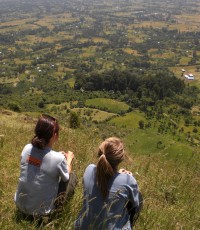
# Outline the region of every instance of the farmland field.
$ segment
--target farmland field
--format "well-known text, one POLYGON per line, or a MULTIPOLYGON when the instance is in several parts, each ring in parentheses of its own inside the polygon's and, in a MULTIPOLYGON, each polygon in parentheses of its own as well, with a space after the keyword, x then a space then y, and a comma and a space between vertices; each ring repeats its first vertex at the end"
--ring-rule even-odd
POLYGON ((90 107, 94 107, 99 108, 103 110, 106 109, 111 112, 114 113, 126 112, 129 108, 129 106, 123 102, 120 102, 115 100, 104 98, 93 98, 95 99, 90 99, 86 100, 86 106, 90 107))

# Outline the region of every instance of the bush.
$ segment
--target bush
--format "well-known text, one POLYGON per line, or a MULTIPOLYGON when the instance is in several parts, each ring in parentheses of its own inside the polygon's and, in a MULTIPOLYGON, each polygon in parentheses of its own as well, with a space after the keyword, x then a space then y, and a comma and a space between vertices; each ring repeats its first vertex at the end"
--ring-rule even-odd
POLYGON ((19 105, 13 102, 12 102, 8 104, 9 109, 16 112, 20 112, 21 110, 19 105))
POLYGON ((74 112, 70 112, 70 116, 69 123, 70 128, 74 128, 75 129, 79 127, 80 127, 80 118, 78 114, 74 112))
POLYGON ((144 122, 145 121, 141 120, 139 122, 139 127, 140 129, 144 129, 144 122))

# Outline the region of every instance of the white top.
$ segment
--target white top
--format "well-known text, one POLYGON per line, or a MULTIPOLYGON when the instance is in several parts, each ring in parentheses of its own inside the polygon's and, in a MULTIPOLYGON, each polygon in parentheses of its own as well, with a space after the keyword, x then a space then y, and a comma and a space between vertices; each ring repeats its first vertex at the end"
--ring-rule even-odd
POLYGON ((27 144, 24 148, 22 152, 21 159, 21 170, 20 174, 18 187, 14 199, 18 208, 23 212, 30 215, 37 214, 47 214, 54 209, 54 202, 57 196, 59 180, 61 179, 66 182, 69 178, 69 174, 67 170, 67 166, 65 156, 60 152, 53 151, 51 148, 39 149, 35 147, 31 144, 27 144))

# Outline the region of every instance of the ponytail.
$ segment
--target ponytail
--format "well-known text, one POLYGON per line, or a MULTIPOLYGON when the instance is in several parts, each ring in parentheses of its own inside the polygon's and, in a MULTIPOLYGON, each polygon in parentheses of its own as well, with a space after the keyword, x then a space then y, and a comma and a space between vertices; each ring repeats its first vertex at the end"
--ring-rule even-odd
POLYGON ((47 144, 44 138, 42 138, 40 139, 39 137, 35 136, 32 140, 32 144, 35 148, 36 147, 40 149, 43 149, 48 143, 47 144))
POLYGON ((102 154, 99 159, 98 163, 97 164, 97 182, 100 189, 101 193, 104 199, 105 198, 106 198, 108 194, 108 182, 111 177, 114 176, 114 171, 112 167, 108 161, 107 160, 105 155, 103 154, 102 154))
POLYGON ((119 138, 113 137, 107 139, 103 142, 101 144, 99 147, 98 152, 99 159, 97 165, 97 175, 96 173, 97 183, 99 188, 101 192, 103 198, 106 198, 108 195, 108 187, 110 179, 113 177, 117 170, 117 167, 124 157, 124 149, 122 141, 119 138))

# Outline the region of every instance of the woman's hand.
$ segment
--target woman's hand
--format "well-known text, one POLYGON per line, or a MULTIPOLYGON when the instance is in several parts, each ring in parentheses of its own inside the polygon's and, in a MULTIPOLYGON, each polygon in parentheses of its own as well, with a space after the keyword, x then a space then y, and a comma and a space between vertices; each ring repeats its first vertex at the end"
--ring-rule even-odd
POLYGON ((65 152, 63 151, 60 152, 65 156, 66 160, 71 160, 69 159, 73 160, 74 158, 74 153, 70 151, 65 152))
POLYGON ((71 173, 72 169, 72 162, 74 158, 74 153, 72 151, 68 151, 66 152, 62 152, 64 155, 67 161, 67 165, 68 173, 71 173))
POLYGON ((128 174, 132 176, 133 175, 132 172, 129 171, 124 169, 119 169, 119 173, 121 173, 128 174))
POLYGON ((64 152, 64 154, 67 160, 73 160, 74 158, 74 153, 70 151, 66 151, 68 152, 64 152))

